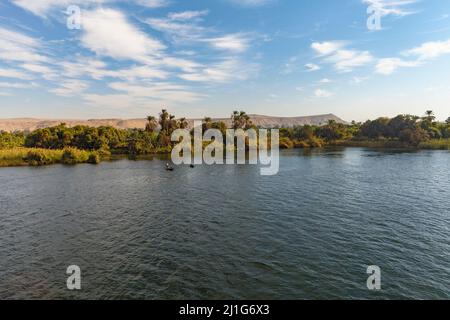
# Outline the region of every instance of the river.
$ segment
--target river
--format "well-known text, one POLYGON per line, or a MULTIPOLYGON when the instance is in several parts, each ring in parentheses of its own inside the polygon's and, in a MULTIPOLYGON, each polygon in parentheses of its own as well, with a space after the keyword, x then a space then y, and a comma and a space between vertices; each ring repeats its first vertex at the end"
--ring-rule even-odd
POLYGON ((281 152, 279 175, 261 176, 258 166, 179 166, 172 172, 164 170, 165 160, 137 161, 123 159, 94 165, 0 168, 0 299, 337 299, 450 299, 450 151, 399 151, 338 148, 339 149, 291 150, 281 152), (70 264, 81 267, 82 290, 72 292, 66 288, 66 269, 70 264), (367 290, 367 268, 370 264, 381 268, 381 291, 367 290))

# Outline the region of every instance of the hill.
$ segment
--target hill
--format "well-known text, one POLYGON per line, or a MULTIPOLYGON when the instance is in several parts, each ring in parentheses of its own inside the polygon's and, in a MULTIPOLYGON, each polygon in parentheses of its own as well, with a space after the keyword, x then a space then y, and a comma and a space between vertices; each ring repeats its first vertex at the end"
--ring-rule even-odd
MULTIPOLYGON (((0 119, 0 130, 11 132, 16 131, 32 131, 41 128, 49 127, 58 125, 65 122, 67 126, 72 127, 78 125, 83 125, 96 127, 103 126, 111 126, 122 129, 141 128, 145 128, 146 119, 95 119, 85 120, 63 119, 45 119, 23 118, 18 118, 14 119, 0 119)), ((340 123, 346 122, 333 114, 326 115, 322 115, 298 117, 276 117, 260 115, 249 115, 256 126, 267 128, 282 127, 291 127, 299 125, 321 125, 326 124, 330 119, 340 123)), ((227 125, 231 125, 231 121, 228 117, 227 119, 213 119, 213 121, 224 121, 227 125)), ((199 119, 190 119, 190 125, 192 128, 194 120, 201 120, 199 119)))

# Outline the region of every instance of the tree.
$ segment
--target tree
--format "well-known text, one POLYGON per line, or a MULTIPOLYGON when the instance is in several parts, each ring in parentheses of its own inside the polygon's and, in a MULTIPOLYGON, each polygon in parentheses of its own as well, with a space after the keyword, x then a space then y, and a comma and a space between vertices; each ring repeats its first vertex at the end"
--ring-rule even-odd
POLYGON ((204 133, 208 130, 212 128, 212 119, 210 117, 206 117, 203 119, 202 128, 203 133, 204 133))
POLYGON ((349 137, 350 135, 345 125, 337 122, 333 120, 329 120, 328 124, 324 126, 318 128, 316 132, 318 137, 322 138, 327 141, 332 141, 341 140, 349 137))
POLYGON ((399 137, 400 141, 405 142, 414 146, 418 146, 421 142, 426 140, 430 138, 429 137, 426 131, 419 127, 415 127, 417 128, 409 128, 405 129, 400 132, 399 137))
POLYGON ((253 125, 252 121, 251 121, 249 116, 243 111, 234 111, 231 118, 232 120, 232 125, 233 129, 242 129, 246 130, 251 128, 253 125))
POLYGON ((152 116, 148 116, 147 118, 147 122, 145 130, 148 132, 152 133, 156 130, 158 126, 158 122, 156 118, 157 117, 152 116))
POLYGON ((450 125, 450 118, 449 116, 446 120, 446 124, 450 125))
MULTIPOLYGON (((159 124, 161 128, 161 129, 158 136, 159 145, 163 147, 166 147, 171 145, 171 136, 173 132, 174 131, 179 128, 180 124, 175 118, 175 116, 168 113, 166 109, 163 109, 160 114, 159 120, 159 124)), ((187 122, 185 119, 183 125, 187 126, 187 122)))
POLYGON ((388 127, 391 119, 382 117, 375 120, 369 120, 367 121, 361 126, 359 134, 360 136, 369 138, 370 139, 377 139, 383 137, 387 137, 388 135, 388 127))
POLYGON ((187 119, 183 117, 178 120, 178 128, 183 129, 187 129, 189 125, 187 119))
POLYGON ((434 122, 436 118, 433 111, 432 110, 428 110, 425 112, 426 116, 426 120, 430 122, 434 122))

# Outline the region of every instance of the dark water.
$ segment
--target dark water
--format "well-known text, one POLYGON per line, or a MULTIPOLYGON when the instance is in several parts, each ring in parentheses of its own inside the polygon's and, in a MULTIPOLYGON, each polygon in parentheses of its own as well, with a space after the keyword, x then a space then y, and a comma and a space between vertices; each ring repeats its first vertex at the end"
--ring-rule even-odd
POLYGON ((98 165, 56 166, 37 168, 0 168, 0 298, 4 298, 198 299, 228 299, 407 298, 450 298, 450 153, 444 151, 388 152, 359 149, 340 150, 290 151, 282 153, 280 173, 273 177, 262 177, 255 166, 177 167, 174 172, 164 171, 164 161, 114 161, 98 165), (74 292, 66 290, 66 268, 74 263, 82 269, 82 291, 74 292), (382 291, 376 292, 367 290, 367 265, 379 265, 382 271, 382 291))

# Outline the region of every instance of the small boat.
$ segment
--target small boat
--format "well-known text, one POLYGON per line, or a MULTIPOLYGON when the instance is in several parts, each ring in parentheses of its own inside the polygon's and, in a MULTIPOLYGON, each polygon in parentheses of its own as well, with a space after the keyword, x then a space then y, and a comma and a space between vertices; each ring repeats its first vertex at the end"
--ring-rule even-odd
POLYGON ((167 163, 166 164, 166 170, 169 171, 174 171, 174 168, 172 167, 167 163))
POLYGON ((191 163, 190 168, 195 168, 194 164, 192 164, 191 163))

